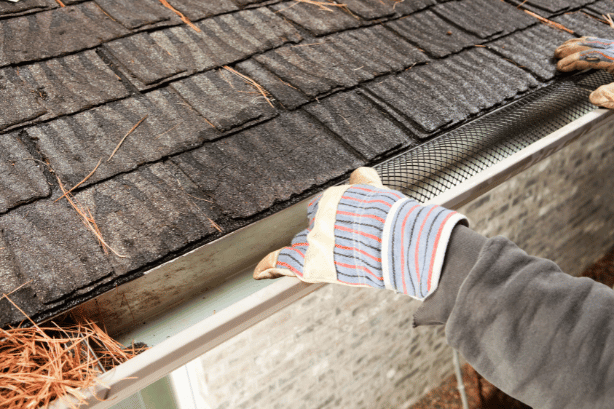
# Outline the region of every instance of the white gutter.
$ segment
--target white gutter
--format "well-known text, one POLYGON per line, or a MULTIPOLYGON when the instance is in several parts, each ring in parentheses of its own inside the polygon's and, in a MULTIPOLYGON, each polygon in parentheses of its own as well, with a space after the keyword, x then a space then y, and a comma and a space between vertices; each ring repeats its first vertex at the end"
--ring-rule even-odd
MULTIPOLYGON (((162 316, 148 325, 140 326, 125 336, 141 341, 150 342, 154 347, 100 377, 101 386, 85 392, 88 396, 88 407, 102 409, 113 405, 288 305, 323 286, 322 284, 305 284, 294 278, 285 278, 270 282, 256 282, 250 279, 252 269, 256 262, 269 251, 288 242, 292 234, 303 228, 305 216, 305 201, 206 246, 213 249, 196 257, 203 263, 221 263, 223 259, 215 259, 215 254, 222 253, 221 257, 233 257, 228 251, 233 244, 247 245, 255 254, 251 263, 235 271, 242 271, 231 280, 205 294, 202 301, 191 301, 172 312, 172 321, 166 316, 162 316), (213 312, 214 305, 219 307, 213 312), (273 240, 272 246, 268 241, 273 240)), ((614 111, 597 109, 565 126, 451 189, 429 201, 450 208, 457 208, 481 195, 566 146, 575 140, 602 127, 614 124, 614 111)), ((56 401, 50 408, 69 408, 67 402, 56 401)), ((167 267, 161 266, 162 272, 167 267)))

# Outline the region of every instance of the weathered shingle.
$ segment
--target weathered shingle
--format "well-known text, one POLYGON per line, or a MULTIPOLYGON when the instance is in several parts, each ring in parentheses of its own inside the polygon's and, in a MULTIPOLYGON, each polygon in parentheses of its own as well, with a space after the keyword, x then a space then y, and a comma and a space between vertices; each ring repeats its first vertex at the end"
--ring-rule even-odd
POLYGON ((0 18, 10 17, 37 12, 48 9, 53 8, 58 6, 56 2, 52 0, 23 0, 17 3, 5 1, 0 2, 0 18))
POLYGON ((189 104, 214 125, 217 130, 224 131, 237 127, 249 122, 264 120, 273 116, 278 113, 255 88, 247 83, 239 76, 225 69, 205 72, 173 83, 171 87, 179 93, 189 104))
MULTIPOLYGON (((577 12, 573 13, 569 13, 553 18, 554 21, 573 31, 580 36, 589 36, 605 38, 609 38, 614 35, 614 31, 610 26, 595 19, 582 12, 577 12)), ((614 2, 612 2, 612 11, 614 14, 614 2)))
POLYGON ((183 73, 187 72, 187 67, 179 60, 165 51, 146 33, 140 33, 133 36, 123 38, 105 44, 103 47, 110 53, 112 60, 117 63, 118 69, 123 72, 139 90, 143 90, 183 73))
POLYGON ((385 24, 391 29, 404 38, 427 52, 431 56, 438 58, 460 51, 468 46, 481 43, 481 39, 460 29, 439 17, 430 11, 425 11, 385 24))
POLYGON ((255 57, 255 59, 284 81, 298 88, 307 95, 312 97, 329 92, 334 89, 351 87, 380 75, 393 71, 397 71, 428 60, 426 56, 408 43, 382 27, 370 27, 329 37, 317 43, 296 46, 288 45, 255 57), (376 55, 385 56, 377 59, 376 55))
POLYGON ((516 5, 522 5, 522 7, 534 12, 543 17, 548 17, 571 9, 580 7, 593 2, 595 0, 518 0, 509 0, 509 3, 516 5))
POLYGON ((0 213, 3 213, 19 204, 26 203, 36 199, 50 195, 50 190, 44 175, 40 168, 40 164, 36 162, 19 139, 16 132, 11 134, 0 135, 0 213))
POLYGON ((388 0, 384 1, 378 0, 344 0, 343 2, 352 13, 366 19, 376 19, 386 17, 395 14, 394 6, 394 2, 388 0))
POLYGON ((7 245, 12 251, 16 266, 27 281, 31 281, 31 285, 41 303, 50 303, 83 287, 87 287, 112 274, 112 269, 93 233, 87 229, 76 212, 69 206, 65 200, 55 203, 51 200, 40 200, 32 204, 26 205, 0 217, 0 227, 7 245))
POLYGON ((122 258, 109 254, 109 259, 117 274, 121 275, 144 266, 169 254, 215 231, 206 212, 194 204, 186 190, 190 188, 191 183, 187 177, 179 172, 171 172, 166 164, 158 163, 117 177, 94 186, 76 195, 76 200, 90 210, 105 240, 113 250, 127 257, 122 258))
POLYGON ((393 71, 400 71, 419 63, 428 62, 428 57, 414 46, 399 36, 382 26, 375 26, 362 29, 344 32, 330 37, 330 41, 337 47, 348 55, 354 56, 360 64, 362 70, 367 71, 376 76, 393 71))
POLYGON ((393 6, 394 10, 402 15, 408 15, 413 13, 424 9, 430 6, 437 4, 437 0, 407 0, 399 1, 393 0, 394 2, 393 6))
POLYGON ((204 140, 217 136, 215 130, 201 117, 175 94, 164 88, 149 93, 144 97, 126 99, 71 116, 61 118, 26 129, 28 134, 37 141, 40 150, 49 160, 52 168, 68 186, 73 186, 91 172, 101 159, 101 164, 97 171, 83 186, 134 169, 139 165, 157 160, 168 155, 199 146, 204 140), (125 134, 145 115, 149 116, 125 140, 111 161, 106 161, 125 134))
POLYGON ((575 37, 568 33, 540 24, 496 41, 490 44, 489 48, 493 50, 521 66, 529 70, 543 80, 548 80, 552 78, 557 74, 556 65, 556 61, 554 58, 554 49, 567 40, 575 37))
POLYGON ((274 0, 235 0, 233 1, 239 5, 239 6, 244 7, 260 3, 268 2, 266 3, 273 2, 277 2, 274 0))
MULTIPOLYGON (((29 317, 36 319, 36 314, 45 310, 45 307, 39 302, 33 289, 26 281, 18 285, 12 286, 8 290, 4 290, 4 293, 8 293, 12 291, 10 298, 12 302, 16 304, 29 317), (21 286, 26 283, 28 285, 21 286)), ((23 322, 25 318, 23 313, 17 309, 14 305, 5 298, 0 299, 0 322, 9 325, 16 326, 23 322)), ((4 280, 4 277, 0 274, 0 280, 4 280)), ((5 283, 9 283, 11 281, 5 281, 5 283)))
POLYGON ((535 12, 543 17, 548 17, 554 13, 561 11, 566 10, 571 6, 574 1, 575 0, 509 0, 509 4, 510 3, 516 6, 522 5, 522 7, 534 12, 535 12))
MULTIPOLYGON (((16 264, 11 250, 0 231, 0 294, 10 294, 10 299, 24 311, 28 316, 32 317, 41 310, 40 302, 37 298, 35 293, 27 279, 20 272, 16 264)), ((4 297, 0 301, 0 322, 14 324, 21 322, 25 319, 24 315, 16 308, 4 297)))
POLYGON ((338 88, 355 86, 361 81, 372 79, 374 75, 360 69, 361 65, 355 58, 347 59, 334 44, 323 42, 314 45, 298 46, 286 46, 255 57, 256 60, 284 81, 299 89, 307 95, 313 97, 326 93, 338 88))
POLYGON ((313 187, 320 185, 340 176, 364 163, 350 152, 326 129, 312 120, 305 113, 297 112, 282 115, 272 120, 193 151, 173 157, 173 161, 204 191, 209 193, 219 207, 230 216, 236 218, 244 218, 268 209, 276 202, 282 202, 313 187))
POLYGON ((11 68, 0 69, 0 131, 9 127, 20 124, 38 117, 48 112, 42 105, 40 96, 35 93, 17 74, 15 69, 11 68))
POLYGON ((285 109, 294 109, 308 102, 310 99, 297 88, 279 78, 253 59, 249 59, 236 65, 236 68, 265 88, 285 109))
POLYGON ((449 2, 435 6, 432 10, 446 19, 453 22, 469 32, 474 34, 481 38, 488 38, 497 35, 504 35, 526 27, 532 24, 537 23, 537 19, 534 18, 514 7, 501 1, 481 0, 464 0, 460 1, 449 2))
POLYGON ((232 11, 237 10, 237 6, 230 0, 217 0, 213 1, 191 0, 169 0, 169 4, 179 11, 189 19, 192 21, 196 21, 205 18, 232 11))
POLYGON ((408 132, 389 116, 383 113, 371 102, 354 91, 339 93, 322 100, 305 106, 304 109, 313 115, 322 123, 338 135, 367 159, 371 160, 395 149, 416 144, 415 140, 410 137, 408 132))
POLYGON ((177 15, 167 8, 162 5, 159 0, 131 0, 128 2, 120 0, 94 0, 104 11, 115 20, 127 28, 132 30, 141 29, 147 29, 164 25, 182 23, 177 15))
POLYGON ((0 66, 37 60, 66 54, 94 47, 106 41, 128 34, 128 30, 110 18, 97 6, 93 3, 83 3, 72 6, 63 7, 30 15, 0 21, 0 66))
POLYGON ((464 120, 469 116, 500 103, 538 84, 532 76, 514 65, 483 49, 475 48, 424 66, 414 68, 399 75, 368 86, 370 91, 402 113, 418 126, 418 131, 429 133, 464 120))
POLYGON ((19 75, 34 93, 40 97, 40 103, 49 111, 40 119, 48 119, 58 116, 77 112, 107 102, 127 97, 129 92, 118 77, 100 58, 94 51, 88 50, 80 53, 19 67, 19 75))
POLYGON ((606 15, 610 13, 614 13, 614 2, 611 0, 600 0, 586 6, 586 10, 594 15, 601 18, 602 15, 606 15))
POLYGON ((192 72, 202 71, 241 60, 253 54, 277 47, 289 41, 297 42, 301 39, 296 29, 266 8, 247 10, 207 19, 197 24, 202 31, 198 32, 186 26, 181 26, 157 31, 151 34, 152 38, 167 52, 189 68, 192 72))
POLYGON ((359 20, 341 7, 327 6, 321 7, 315 4, 291 2, 273 6, 273 10, 306 29, 314 35, 319 36, 336 32, 355 27, 359 27, 361 24, 359 20))

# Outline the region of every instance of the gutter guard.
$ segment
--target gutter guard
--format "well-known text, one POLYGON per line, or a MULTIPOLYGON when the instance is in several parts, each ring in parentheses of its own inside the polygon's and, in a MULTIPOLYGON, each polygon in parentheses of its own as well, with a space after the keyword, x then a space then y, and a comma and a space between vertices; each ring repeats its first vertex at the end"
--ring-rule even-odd
MULTIPOLYGON (((155 269, 145 276, 172 280, 191 268, 203 275, 211 275, 210 271, 203 273, 202 266, 211 263, 215 271, 238 272, 220 286, 173 309, 144 325, 138 325, 123 335, 124 339, 142 341, 156 346, 99 377, 100 385, 86 392, 88 407, 101 409, 113 405, 290 304, 325 285, 304 283, 295 278, 284 278, 271 282, 255 282, 250 278, 253 267, 264 255, 290 241, 291 237, 305 226, 306 200, 155 269), (218 304, 207 304, 207 298, 215 298, 215 291, 219 291, 218 304), (212 305, 227 307, 212 312, 212 305), (241 247, 241 256, 234 254, 241 247)), ((549 92, 535 98, 532 94, 445 135, 398 156, 376 167, 384 183, 426 203, 433 203, 454 209, 476 198, 583 136, 614 124, 614 111, 593 108, 588 102, 588 91, 571 83, 556 84, 549 92), (519 134, 520 138, 509 138, 509 124, 501 123, 501 118, 507 118, 515 107, 526 113, 535 112, 536 108, 555 105, 568 96, 574 104, 562 109, 538 110, 539 118, 523 119, 521 123, 512 123, 512 131, 519 134), (464 141, 465 147, 449 150, 459 141, 464 141), (420 171, 411 171, 412 167, 420 167, 420 171), (551 105, 544 105, 544 99, 551 105)), ((113 295, 108 293, 82 307, 87 311, 93 312, 106 302, 112 303, 113 295)), ((50 408, 69 408, 70 403, 57 400, 50 408)), ((138 279, 126 285, 129 291, 139 287, 138 279)), ((119 332, 134 323, 125 323, 112 328, 119 332)), ((193 284, 195 275, 189 275, 187 287, 193 284)))

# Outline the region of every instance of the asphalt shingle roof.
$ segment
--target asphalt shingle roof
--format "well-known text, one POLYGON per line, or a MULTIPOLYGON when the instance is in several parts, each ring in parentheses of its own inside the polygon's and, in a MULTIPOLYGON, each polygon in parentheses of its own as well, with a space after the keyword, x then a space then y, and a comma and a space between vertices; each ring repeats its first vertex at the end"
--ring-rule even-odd
MULTIPOLYGON (((613 1, 479 0, 347 0, 344 7, 275 0, 168 0, 169 4, 191 21, 193 28, 158 0, 63 0, 22 0, 16 3, 0 1, 0 294, 24 285, 11 296, 30 315, 41 319, 136 277, 160 263, 235 230, 339 180, 356 167, 369 164, 424 141, 522 95, 566 77, 556 72, 552 55, 555 47, 573 35, 543 24, 516 6, 523 6, 572 30, 577 34, 608 36, 611 28, 594 18, 614 9, 613 1), (73 193, 76 201, 90 212, 107 244, 122 257, 105 250, 65 199, 55 202, 62 195, 57 178, 70 189, 97 168, 73 193), (122 138, 144 117, 139 125, 108 160, 122 138)), ((0 326, 21 320, 21 315, 4 300, 0 301, 0 326)))

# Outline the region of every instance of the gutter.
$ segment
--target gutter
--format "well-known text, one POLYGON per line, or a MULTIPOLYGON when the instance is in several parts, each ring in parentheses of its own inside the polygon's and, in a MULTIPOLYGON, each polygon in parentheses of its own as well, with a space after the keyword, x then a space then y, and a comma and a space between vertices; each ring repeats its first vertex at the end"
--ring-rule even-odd
MULTIPOLYGON (((108 408, 290 304, 325 285, 304 283, 295 278, 284 278, 273 281, 256 282, 250 278, 253 267, 264 255, 288 243, 293 235, 305 227, 307 199, 290 207, 154 269, 142 277, 86 303, 79 307, 82 313, 94 318, 99 312, 108 319, 103 321, 109 332, 127 345, 132 339, 154 347, 131 360, 100 376, 98 386, 83 392, 87 397, 88 408, 108 408), (160 304, 157 297, 148 295, 164 294, 169 303, 160 304), (203 284, 195 289, 195 283, 203 284)), ((583 136, 614 125, 614 111, 588 108, 587 112, 551 133, 509 155, 450 188, 446 187, 455 167, 462 168, 464 164, 445 163, 436 176, 428 178, 442 186, 441 191, 426 201, 454 209, 480 196, 583 136)), ((390 177, 390 170, 407 161, 407 154, 402 154, 377 167, 385 184, 392 185, 396 177, 390 177)), ((56 401, 50 408, 69 408, 69 401, 56 401)), ((394 185, 394 188, 411 191, 416 181, 409 181, 406 187, 394 185)), ((494 147, 490 146, 484 152, 489 153, 494 147)))

